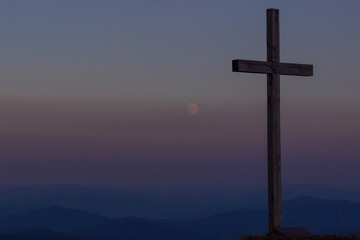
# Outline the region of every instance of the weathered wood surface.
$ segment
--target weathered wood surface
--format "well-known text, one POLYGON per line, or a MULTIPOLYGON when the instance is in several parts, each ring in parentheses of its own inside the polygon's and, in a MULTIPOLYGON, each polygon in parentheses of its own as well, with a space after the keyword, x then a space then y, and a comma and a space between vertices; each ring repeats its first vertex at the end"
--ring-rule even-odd
POLYGON ((275 63, 262 61, 244 60, 240 59, 232 60, 232 72, 242 72, 268 74, 290 75, 301 76, 313 76, 313 66, 308 64, 281 63, 275 63))
POLYGON ((305 64, 284 63, 280 63, 279 23, 279 9, 267 9, 267 61, 257 61, 237 59, 232 61, 232 71, 237 72, 262 73, 267 74, 267 130, 268 164, 268 206, 269 232, 273 233, 280 229, 282 224, 281 211, 281 152, 280 129, 280 75, 313 76, 313 66, 305 64))
MULTIPOLYGON (((281 228, 282 221, 281 212, 281 156, 280 152, 281 148, 280 135, 280 75, 272 73, 267 75, 267 122, 268 166, 268 203, 269 225, 269 232, 273 232, 277 229, 281 228)), ((279 10, 275 9, 267 9, 267 61, 271 63, 280 63, 279 29, 279 10)))

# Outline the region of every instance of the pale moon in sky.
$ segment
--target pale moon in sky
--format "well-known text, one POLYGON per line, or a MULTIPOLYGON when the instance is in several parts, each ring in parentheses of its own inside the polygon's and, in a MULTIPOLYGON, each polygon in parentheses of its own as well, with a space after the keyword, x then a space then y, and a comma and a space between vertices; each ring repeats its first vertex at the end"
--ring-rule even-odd
POLYGON ((198 112, 198 105, 194 103, 189 103, 187 107, 187 112, 191 115, 196 115, 198 112))

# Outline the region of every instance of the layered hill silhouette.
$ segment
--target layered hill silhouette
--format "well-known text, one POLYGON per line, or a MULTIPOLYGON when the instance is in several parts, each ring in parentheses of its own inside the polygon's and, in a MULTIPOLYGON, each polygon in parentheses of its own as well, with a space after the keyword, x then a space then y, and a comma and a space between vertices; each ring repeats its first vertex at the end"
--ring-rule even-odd
MULTIPOLYGON (((132 217, 120 218, 109 218, 79 210, 60 207, 50 207, 41 209, 29 211, 0 218, 0 239, 12 239, 16 240, 27 239, 36 239, 36 236, 52 236, 51 239, 80 239, 84 240, 93 239, 142 239, 146 240, 179 239, 216 240, 229 239, 240 236, 244 232, 248 234, 261 234, 267 231, 267 214, 266 210, 241 209, 234 211, 225 212, 203 218, 184 220, 169 219, 159 220, 132 217)), ((333 233, 341 234, 360 230, 360 203, 343 200, 326 200, 308 197, 302 197, 283 202, 283 218, 284 226, 291 226, 304 227, 316 234, 333 233)))
POLYGON ((67 185, 62 185, 58 186, 18 187, 9 189, 0 193, 0 217, 31 210, 53 206, 62 206, 68 208, 77 209, 94 213, 109 217, 115 217, 119 218, 128 216, 132 216, 156 219, 165 218, 188 218, 203 217, 223 211, 235 209, 241 207, 232 199, 239 199, 239 196, 232 196, 220 197, 214 194, 165 195, 137 192, 119 189, 86 187, 67 185))
POLYGON ((46 228, 62 232, 71 233, 75 232, 80 229, 90 226, 100 224, 106 221, 108 219, 102 216, 89 213, 84 211, 53 206, 55 207, 52 207, 30 211, 18 214, 0 218, 0 232, 13 233, 21 231, 26 229, 37 228, 46 228))
POLYGON ((354 202, 343 200, 327 200, 305 197, 301 197, 293 200, 285 201, 283 205, 283 221, 288 226, 301 226, 315 233, 332 233, 345 234, 351 232, 360 232, 360 205, 358 202, 354 202))
POLYGON ((89 239, 94 240, 111 239, 145 239, 143 240, 167 239, 182 240, 180 239, 201 240, 210 240, 211 238, 202 234, 175 227, 163 221, 152 220, 141 218, 130 217, 119 219, 108 218, 98 215, 92 214, 82 211, 60 207, 51 207, 43 209, 34 210, 20 214, 13 215, 0 219, 0 232, 4 234, 0 235, 0 239, 12 239, 16 240, 29 239, 81 239, 85 240, 89 239))
MULTIPOLYGON (((235 209, 262 209, 267 207, 267 195, 266 191, 251 192, 247 191, 242 191, 226 194, 222 193, 204 194, 154 194, 138 192, 120 189, 116 189, 100 187, 87 187, 68 185, 55 185, 53 186, 40 186, 16 187, 0 192, 0 217, 32 210, 54 206, 60 206, 68 208, 81 210, 109 217, 113 217, 120 218, 130 216, 155 219, 172 218, 202 218, 222 212, 231 211, 235 209)), ((309 196, 324 199, 342 199, 356 202, 360 202, 360 192, 337 189, 314 185, 296 185, 298 186, 284 187, 283 192, 283 200, 292 199, 303 196, 309 196)))

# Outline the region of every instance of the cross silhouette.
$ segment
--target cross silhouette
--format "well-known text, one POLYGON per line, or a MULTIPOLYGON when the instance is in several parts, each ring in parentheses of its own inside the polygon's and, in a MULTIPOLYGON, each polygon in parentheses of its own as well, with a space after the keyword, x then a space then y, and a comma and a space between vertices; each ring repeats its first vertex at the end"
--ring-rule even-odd
POLYGON ((280 136, 280 75, 313 76, 313 66, 305 64, 283 63, 280 62, 279 29, 279 9, 267 9, 267 61, 257 61, 236 59, 232 61, 232 71, 237 72, 260 73, 267 74, 267 137, 268 159, 267 165, 268 169, 268 216, 269 232, 272 233, 281 229, 282 220, 281 215, 281 147, 280 136))

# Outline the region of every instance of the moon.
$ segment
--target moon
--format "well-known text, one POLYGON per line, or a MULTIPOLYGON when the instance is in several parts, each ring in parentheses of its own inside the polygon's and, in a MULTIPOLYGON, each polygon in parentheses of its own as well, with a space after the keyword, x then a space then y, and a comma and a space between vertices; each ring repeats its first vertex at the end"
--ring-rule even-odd
POLYGON ((189 103, 187 106, 187 110, 188 114, 192 115, 196 115, 198 112, 198 105, 194 103, 189 103))

